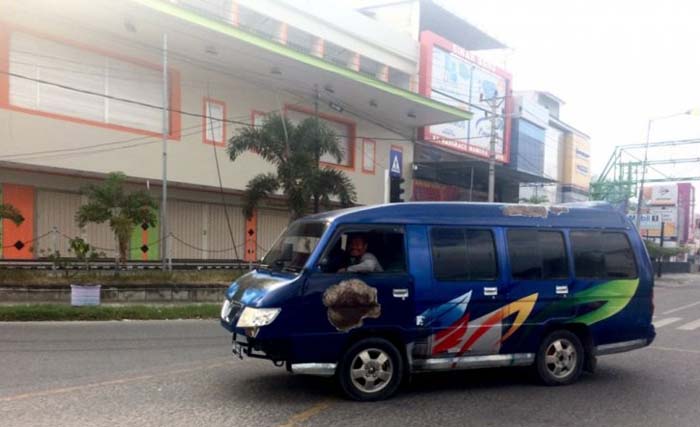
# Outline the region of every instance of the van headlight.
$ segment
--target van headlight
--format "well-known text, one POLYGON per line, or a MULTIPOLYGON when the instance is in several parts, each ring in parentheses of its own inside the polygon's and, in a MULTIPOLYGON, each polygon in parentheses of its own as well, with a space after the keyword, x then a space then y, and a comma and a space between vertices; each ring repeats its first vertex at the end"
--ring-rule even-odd
POLYGON ((245 307, 242 312, 237 323, 237 328, 255 328, 268 325, 272 323, 281 311, 281 308, 259 308, 245 307))
POLYGON ((221 319, 227 322, 229 322, 230 321, 229 316, 232 310, 232 306, 231 302, 227 299, 225 299, 222 306, 220 315, 221 319))

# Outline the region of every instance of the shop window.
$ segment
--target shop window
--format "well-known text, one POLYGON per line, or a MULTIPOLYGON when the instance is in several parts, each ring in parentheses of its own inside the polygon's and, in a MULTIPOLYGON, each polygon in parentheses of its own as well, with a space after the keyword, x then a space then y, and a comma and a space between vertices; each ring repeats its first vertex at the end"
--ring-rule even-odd
MULTIPOLYGON (((162 72, 156 67, 151 67, 89 51, 16 31, 11 37, 9 53, 9 106, 61 117, 79 119, 107 126, 116 126, 156 133, 162 132, 162 72)), ((171 79, 171 88, 176 87, 171 79)))
POLYGON ((203 125, 204 143, 220 146, 225 145, 226 131, 225 121, 226 113, 226 105, 224 102, 206 98, 204 98, 203 105, 204 105, 203 112, 203 125))

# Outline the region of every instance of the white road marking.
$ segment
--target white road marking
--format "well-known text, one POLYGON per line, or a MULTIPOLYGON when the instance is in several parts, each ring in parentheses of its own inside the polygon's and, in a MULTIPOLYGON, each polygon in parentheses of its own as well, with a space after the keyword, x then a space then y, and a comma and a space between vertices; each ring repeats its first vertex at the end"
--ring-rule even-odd
POLYGON ((659 328, 676 322, 682 320, 682 318, 672 317, 653 322, 653 324, 655 328, 659 328))
POLYGON ((700 301, 699 301, 678 307, 674 309, 663 312, 662 314, 665 315, 671 314, 685 309, 699 305, 700 305, 700 301))
POLYGON ((678 327, 677 329, 680 330, 689 330, 687 331, 694 330, 700 328, 700 319, 690 322, 678 327))
POLYGON ((689 353, 696 354, 700 354, 700 350, 694 350, 675 348, 664 347, 654 346, 649 346, 650 349, 666 351, 671 351, 689 353))

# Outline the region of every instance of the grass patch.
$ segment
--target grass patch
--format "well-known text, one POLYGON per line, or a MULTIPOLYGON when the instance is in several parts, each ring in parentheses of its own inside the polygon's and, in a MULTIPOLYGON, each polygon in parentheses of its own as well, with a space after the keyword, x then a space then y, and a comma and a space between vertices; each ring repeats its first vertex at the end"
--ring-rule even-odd
POLYGON ((249 270, 212 270, 193 270, 166 272, 156 270, 116 271, 83 271, 21 270, 0 270, 0 285, 33 285, 42 286, 80 284, 125 285, 176 285, 180 284, 227 285, 249 270))
POLYGON ((157 306, 158 305, 96 306, 73 307, 68 305, 50 304, 28 304, 26 305, 12 305, 0 306, 0 321, 63 321, 86 320, 155 320, 178 319, 212 319, 218 317, 220 308, 219 304, 196 304, 157 306))

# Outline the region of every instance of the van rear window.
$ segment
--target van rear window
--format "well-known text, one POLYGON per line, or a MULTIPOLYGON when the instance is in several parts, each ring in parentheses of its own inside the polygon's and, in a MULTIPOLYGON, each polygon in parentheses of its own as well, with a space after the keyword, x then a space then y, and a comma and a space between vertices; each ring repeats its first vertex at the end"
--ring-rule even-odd
POLYGON ((493 235, 490 230, 444 227, 432 229, 431 235, 433 264, 433 271, 436 279, 446 281, 495 280, 498 275, 497 270, 495 246, 493 235))
POLYGON ((576 276, 580 278, 637 278, 637 268, 633 252, 628 239, 624 232, 573 231, 570 233, 575 266, 576 276))
POLYGON ((567 278, 569 274, 567 258, 563 234, 558 231, 546 231, 531 229, 512 229, 507 231, 508 249, 513 280, 542 280, 567 278))

